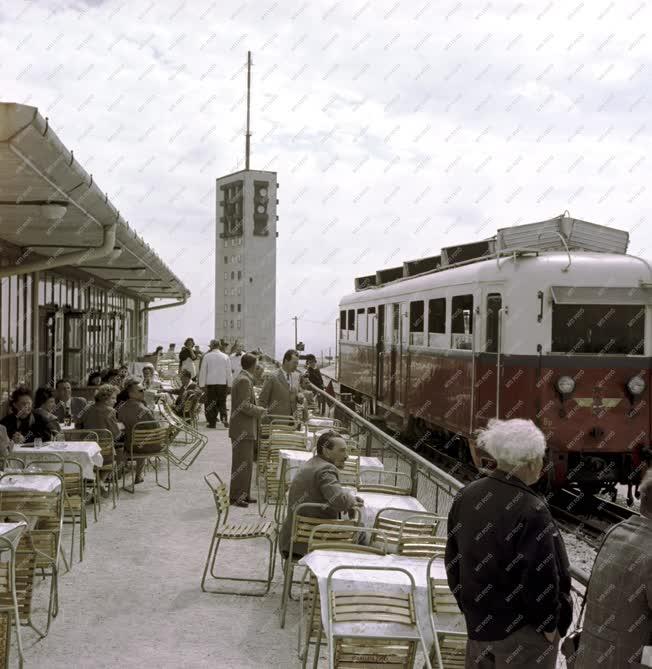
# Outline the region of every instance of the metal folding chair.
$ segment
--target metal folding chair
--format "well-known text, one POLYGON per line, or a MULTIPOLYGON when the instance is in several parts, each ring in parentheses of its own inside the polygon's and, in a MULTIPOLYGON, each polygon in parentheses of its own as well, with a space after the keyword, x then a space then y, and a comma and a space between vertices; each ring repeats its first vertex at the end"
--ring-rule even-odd
POLYGON ((373 526, 376 530, 383 530, 388 538, 389 543, 392 547, 392 552, 398 552, 400 541, 402 540, 407 543, 409 536, 413 533, 420 536, 429 532, 436 532, 436 528, 432 529, 434 519, 439 518, 428 512, 417 512, 401 508, 391 507, 387 507, 378 511, 375 518, 373 526), (421 518, 425 521, 421 524, 417 522, 421 518))
POLYGON ((163 402, 159 402, 159 410, 162 417, 169 424, 170 432, 170 447, 169 451, 170 461, 181 470, 187 470, 194 462, 207 444, 209 439, 198 430, 196 425, 185 421, 172 410, 171 406, 163 402), (180 455, 175 452, 175 448, 185 449, 180 455))
MULTIPOLYGON (((143 460, 146 462, 153 459, 156 485, 169 491, 171 487, 170 469, 169 432, 169 426, 154 426, 152 421, 144 421, 136 424, 132 431, 129 453, 125 455, 128 460, 133 461, 143 460), (159 465, 161 458, 167 462, 167 486, 159 483, 158 474, 159 465)), ((123 471, 123 489, 132 494, 135 494, 135 469, 131 467, 131 488, 126 487, 126 471, 123 471)))
POLYGON ((434 622, 438 615, 447 614, 462 615, 454 596, 450 590, 446 579, 435 579, 431 577, 431 568, 434 561, 441 558, 435 554, 429 561, 426 570, 428 590, 428 598, 430 613, 430 622, 434 640, 430 656, 435 658, 442 669, 464 669, 465 665, 466 647, 468 638, 466 633, 452 630, 442 629, 438 622, 434 622))
POLYGON ((446 549, 446 537, 437 535, 440 525, 445 524, 448 518, 425 512, 413 513, 402 520, 399 528, 398 543, 398 554, 413 557, 443 557, 446 549))
POLYGON ((373 492, 397 495, 403 495, 407 496, 411 495, 412 489, 412 480, 409 473, 398 471, 389 471, 378 469, 369 469, 360 472, 360 482, 358 488, 360 492, 373 492))
POLYGON ((216 507, 217 516, 205 565, 201 583, 202 591, 224 594, 235 594, 255 596, 264 596, 270 589, 275 569, 275 539, 276 531, 272 521, 264 521, 241 523, 228 523, 228 517, 230 505, 228 489, 221 479, 214 471, 203 477, 211 490, 216 507), (217 554, 221 541, 240 541, 249 539, 266 539, 269 544, 268 574, 266 579, 217 576, 214 571, 217 554), (231 592, 206 589, 206 580, 210 565, 210 576, 215 580, 266 583, 265 591, 259 592, 231 592))
POLYGON ((0 536, 0 554, 9 552, 9 560, 0 560, 0 615, 4 618, 8 629, 6 634, 2 634, 6 643, 5 648, 5 658, 8 659, 9 649, 11 619, 15 622, 17 643, 19 658, 19 665, 22 669, 24 661, 24 654, 22 642, 21 628, 16 579, 16 561, 17 541, 13 542, 5 536, 0 536))
MULTIPOLYGON (((418 648, 423 650, 425 667, 432 669, 422 630, 415 609, 415 598, 416 588, 413 576, 405 568, 393 567, 356 566, 352 564, 338 566, 331 570, 327 578, 326 591, 328 602, 328 620, 327 633, 329 652, 329 669, 348 669, 358 666, 362 668, 379 665, 386 665, 398 669, 413 669, 418 648), (344 570, 374 572, 393 572, 405 575, 409 582, 409 592, 378 592, 364 585, 354 590, 338 590, 333 587, 334 575, 344 570), (384 634, 356 632, 348 624, 360 622, 387 629, 384 634)), ((319 634, 315 651, 318 657, 321 639, 319 634)))
MULTIPOLYGON (((324 525, 326 519, 328 526, 339 525, 355 526, 359 525, 359 514, 356 508, 356 517, 353 521, 349 519, 340 520, 301 515, 302 510, 311 509, 325 511, 330 508, 328 504, 314 503, 301 503, 291 510, 292 516, 292 528, 288 555, 284 565, 284 578, 280 614, 280 626, 284 629, 287 605, 293 581, 293 571, 299 560, 294 553, 294 544, 308 544, 312 535, 313 541, 323 540, 324 536, 330 539, 333 533, 327 529, 323 535, 312 532, 317 525, 324 525)), ((338 538, 343 542, 352 543, 359 530, 350 530, 338 538)))

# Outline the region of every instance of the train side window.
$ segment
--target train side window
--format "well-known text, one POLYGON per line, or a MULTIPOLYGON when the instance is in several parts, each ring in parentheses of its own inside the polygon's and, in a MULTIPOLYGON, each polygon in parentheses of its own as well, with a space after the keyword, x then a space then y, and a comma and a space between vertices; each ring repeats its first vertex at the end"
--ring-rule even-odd
POLYGON ((410 303, 410 318, 409 343, 412 345, 422 346, 424 343, 424 301, 416 301, 410 303))
POLYGON ((497 353, 498 349, 498 337, 499 311, 502 306, 502 296, 498 293, 490 293, 487 295, 486 314, 486 335, 485 348, 486 352, 497 353))
POLYGON ((454 296, 451 303, 451 348, 455 349, 472 350, 472 345, 473 321, 472 317, 473 311, 473 294, 454 296))
POLYGON ((438 335, 446 334, 446 298, 442 297, 429 300, 428 305, 428 346, 434 346, 438 335))
POLYGON ((355 310, 351 309, 352 310, 348 310, 348 316, 347 320, 348 330, 350 331, 354 331, 355 327, 355 310))
POLYGON ((364 307, 357 310, 356 323, 356 340, 362 342, 366 342, 367 330, 367 324, 364 307))
POLYGON ((375 322, 376 316, 376 307, 367 307, 367 341, 372 344, 376 343, 375 342, 376 334, 375 322))
POLYGON ((346 317, 347 313, 345 310, 341 310, 340 313, 340 338, 343 338, 343 333, 347 328, 346 317))

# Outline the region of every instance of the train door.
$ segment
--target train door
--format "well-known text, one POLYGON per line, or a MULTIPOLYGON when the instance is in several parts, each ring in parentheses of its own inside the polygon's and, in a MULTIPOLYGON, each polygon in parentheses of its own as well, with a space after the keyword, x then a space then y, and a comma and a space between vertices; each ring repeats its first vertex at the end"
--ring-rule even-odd
POLYGON ((484 426, 488 419, 496 416, 499 409, 500 399, 498 395, 502 373, 501 355, 502 351, 502 332, 500 326, 502 299, 499 286, 490 286, 483 291, 483 302, 481 311, 483 318, 483 327, 479 329, 479 335, 476 340, 476 350, 483 354, 476 363, 474 393, 474 408, 472 414, 472 429, 484 426))
POLYGON ((409 339, 409 302, 404 302, 399 304, 399 331, 397 347, 397 365, 396 396, 395 403, 400 406, 405 406, 407 399, 408 361, 409 339))
POLYGON ((384 396, 385 383, 384 382, 384 370, 385 366, 384 362, 385 348, 384 344, 385 340, 385 305, 378 305, 378 314, 376 332, 377 341, 376 346, 376 397, 378 401, 382 401, 384 396))

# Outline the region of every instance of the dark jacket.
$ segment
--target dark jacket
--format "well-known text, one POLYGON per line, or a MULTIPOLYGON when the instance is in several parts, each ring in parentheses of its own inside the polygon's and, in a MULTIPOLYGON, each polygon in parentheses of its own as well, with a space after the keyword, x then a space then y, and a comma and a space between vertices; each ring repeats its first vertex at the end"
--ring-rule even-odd
MULTIPOLYGON (((299 511, 300 515, 327 519, 337 519, 340 512, 347 512, 353 509, 355 502, 355 494, 343 488, 339 481, 339 471, 335 465, 316 455, 298 471, 289 488, 287 514, 279 536, 279 547, 282 552, 289 552, 294 510, 300 504, 307 503, 328 504, 330 508, 322 510, 309 507, 299 511)), ((294 554, 305 554, 307 550, 307 543, 295 543, 292 550, 294 554)))
MULTIPOLYGON (((73 397, 71 399, 71 418, 73 422, 76 422, 87 405, 87 401, 81 397, 73 397)), ((63 402, 59 401, 55 406, 54 413, 59 422, 63 422, 65 419, 66 410, 63 402)))
POLYGON ((307 373, 308 378, 311 383, 317 387, 322 390, 324 389, 324 385, 322 376, 320 370, 316 368, 310 368, 309 366, 307 373))
POLYGON ((8 437, 12 439, 16 432, 20 432, 28 443, 33 442, 34 438, 40 438, 44 441, 49 441, 52 437, 54 433, 51 427, 46 420, 39 414, 32 413, 24 419, 18 420, 16 414, 12 413, 2 419, 0 422, 6 429, 8 437))
POLYGON ((264 407, 257 406, 254 391, 254 379, 248 371, 242 370, 235 378, 232 389, 231 410, 231 417, 229 423, 229 436, 233 441, 252 440, 256 439, 258 430, 258 420, 265 412, 264 407))
POLYGON ((471 639, 483 641, 497 641, 505 638, 521 627, 532 625, 541 633, 558 629, 562 635, 568 630, 572 616, 570 593, 571 582, 566 551, 558 529, 545 503, 523 481, 496 470, 489 476, 473 482, 462 489, 455 498, 448 517, 448 537, 445 559, 449 585, 466 619, 468 634, 471 639))
POLYGON ((626 667, 630 669, 641 667, 642 646, 652 645, 652 519, 641 516, 632 516, 609 530, 595 560, 588 588, 585 617, 575 669, 593 669, 597 667, 626 667))
POLYGON ((128 399, 117 408, 117 419, 125 425, 125 448, 130 448, 133 429, 136 424, 143 422, 150 422, 152 427, 156 427, 158 424, 154 415, 143 403, 135 399, 128 399))

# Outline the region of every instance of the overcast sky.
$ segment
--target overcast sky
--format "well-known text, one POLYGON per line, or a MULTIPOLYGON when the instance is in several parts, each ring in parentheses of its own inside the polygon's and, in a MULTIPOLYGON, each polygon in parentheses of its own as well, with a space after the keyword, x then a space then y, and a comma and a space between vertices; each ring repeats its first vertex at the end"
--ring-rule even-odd
POLYGON ((340 297, 352 291, 354 277, 440 251, 440 247, 491 236, 497 228, 550 218, 567 210, 575 217, 631 231, 630 253, 651 257, 649 169, 652 3, 643 1, 443 0, 320 2, 316 0, 221 2, 217 0, 79 0, 75 2, 4 0, 0 2, 0 99, 37 106, 63 141, 125 217, 193 292, 187 306, 151 315, 150 347, 191 336, 203 345, 213 336, 214 305, 215 177, 244 168, 245 68, 247 50, 253 51, 252 168, 277 171, 280 184, 277 296, 277 352, 295 343, 292 316, 299 315, 299 336, 315 354, 334 345, 334 322, 340 297))

